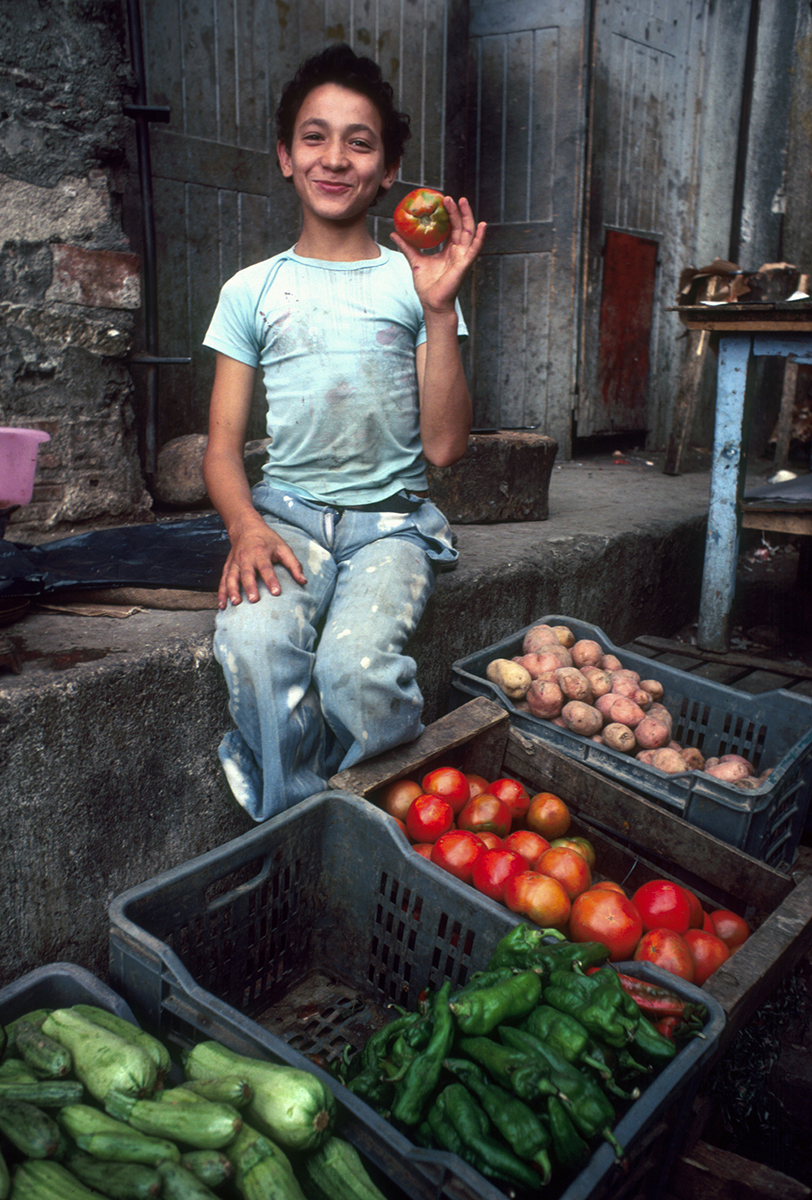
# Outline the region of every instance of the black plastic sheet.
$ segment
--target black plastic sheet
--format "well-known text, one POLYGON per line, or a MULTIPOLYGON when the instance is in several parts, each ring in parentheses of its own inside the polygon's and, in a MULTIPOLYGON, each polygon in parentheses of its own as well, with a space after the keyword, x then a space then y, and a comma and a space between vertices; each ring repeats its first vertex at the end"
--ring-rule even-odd
POLYGON ((0 598, 41 597, 67 590, 88 590, 119 587, 146 587, 216 592, 229 547, 227 532, 219 515, 207 513, 204 517, 98 530, 41 545, 29 545, 0 539, 0 598))

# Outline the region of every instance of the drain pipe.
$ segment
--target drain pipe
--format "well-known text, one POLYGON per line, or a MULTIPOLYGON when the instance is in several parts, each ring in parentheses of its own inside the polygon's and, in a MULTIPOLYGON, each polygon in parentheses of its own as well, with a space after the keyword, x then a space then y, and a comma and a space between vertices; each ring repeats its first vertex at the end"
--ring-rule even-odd
POLYGON ((131 59, 136 82, 136 103, 124 106, 124 113, 135 121, 140 196, 141 200, 143 254, 142 259, 143 298, 146 353, 131 355, 128 362, 146 367, 145 473, 151 483, 157 468, 158 374, 158 366, 173 364, 190 364, 191 357, 160 357, 158 345, 157 265, 149 128, 149 121, 169 122, 170 106, 151 106, 147 104, 140 6, 140 0, 127 0, 131 59))

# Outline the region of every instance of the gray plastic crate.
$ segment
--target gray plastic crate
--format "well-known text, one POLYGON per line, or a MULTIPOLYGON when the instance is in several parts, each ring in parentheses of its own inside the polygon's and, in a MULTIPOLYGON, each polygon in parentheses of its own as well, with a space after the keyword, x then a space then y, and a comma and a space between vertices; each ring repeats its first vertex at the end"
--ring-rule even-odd
POLYGON ((68 1007, 78 1004, 89 1004, 103 1008, 132 1023, 137 1024, 131 1009, 122 997, 84 968, 70 963, 58 962, 37 968, 0 989, 0 1025, 5 1025, 28 1013, 41 1008, 54 1008, 68 1007))
MULTIPOLYGON (((318 794, 234 840, 122 894, 111 905, 110 967, 112 979, 141 1018, 167 1040, 183 1047, 210 1037, 239 1052, 315 1071, 337 1096, 341 1132, 410 1200, 503 1200, 503 1193, 455 1156, 419 1148, 310 1060, 312 1054, 335 1060, 347 1045, 362 1047, 370 1032, 393 1017, 392 1003, 413 1009, 423 987, 436 987, 447 977, 457 985, 486 964, 501 937, 518 922, 515 916, 415 854, 394 822, 368 801, 337 790, 318 794)), ((630 974, 651 972, 688 998, 706 1002, 710 1013, 705 1039, 690 1043, 622 1118, 618 1127, 629 1148, 659 1114, 687 1093, 716 1047, 724 1022, 724 1012, 699 990, 643 964, 629 964, 630 974)), ((564 1193, 565 1200, 584 1200, 616 1175, 613 1157, 601 1148, 564 1193)))
POLYGON ((598 627, 563 616, 544 616, 510 636, 454 663, 449 703, 452 710, 475 696, 484 696, 502 705, 510 714, 511 724, 536 736, 580 762, 656 802, 705 831, 776 868, 788 869, 794 861, 812 797, 812 700, 780 689, 759 695, 749 695, 616 647, 598 627), (772 767, 768 781, 748 791, 698 771, 670 776, 631 757, 518 709, 486 676, 487 664, 496 658, 511 658, 522 653, 522 641, 527 630, 539 623, 568 626, 576 638, 594 639, 609 653, 616 654, 624 665, 662 683, 665 693, 662 702, 672 715, 675 741, 699 748, 706 757, 733 752, 747 757, 758 771, 772 767))

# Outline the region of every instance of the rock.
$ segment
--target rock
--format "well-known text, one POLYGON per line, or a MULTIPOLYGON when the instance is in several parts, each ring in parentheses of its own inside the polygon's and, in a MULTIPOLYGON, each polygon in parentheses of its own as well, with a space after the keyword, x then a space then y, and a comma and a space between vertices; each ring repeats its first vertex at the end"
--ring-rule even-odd
MULTIPOLYGON (((158 455, 154 487, 156 498, 161 502, 172 506, 185 508, 210 505, 202 473, 202 462, 207 444, 207 436, 202 434, 191 434, 172 439, 161 448, 158 455)), ((260 439, 246 443, 245 452, 246 471, 251 487, 259 480, 270 439, 260 439)))
POLYGON ((554 438, 540 434, 508 430, 470 436, 468 451, 461 460, 449 467, 439 468, 427 465, 430 496, 452 524, 482 524, 547 520, 549 513, 549 484, 558 446, 554 438))

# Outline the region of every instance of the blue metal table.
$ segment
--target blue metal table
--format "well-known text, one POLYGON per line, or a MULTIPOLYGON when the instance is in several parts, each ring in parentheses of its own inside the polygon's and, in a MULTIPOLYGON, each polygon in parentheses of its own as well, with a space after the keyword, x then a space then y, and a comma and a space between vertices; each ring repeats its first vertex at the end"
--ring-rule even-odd
POLYGON ((812 306, 807 302, 784 302, 777 304, 734 304, 715 306, 687 306, 678 309, 681 321, 690 329, 705 329, 719 334, 716 405, 708 522, 697 635, 698 645, 703 649, 724 652, 729 649, 730 617, 734 597, 746 460, 745 432, 747 428, 748 403, 747 376, 752 357, 776 356, 802 363, 812 363, 812 306))

